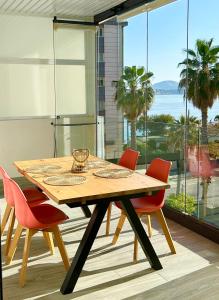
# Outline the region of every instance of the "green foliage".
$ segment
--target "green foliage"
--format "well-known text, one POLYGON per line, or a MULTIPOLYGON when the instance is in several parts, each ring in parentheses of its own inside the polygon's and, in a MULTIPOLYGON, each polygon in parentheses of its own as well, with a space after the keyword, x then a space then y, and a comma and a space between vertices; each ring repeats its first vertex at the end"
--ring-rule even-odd
POLYGON ((218 63, 219 46, 212 46, 213 38, 207 41, 198 39, 195 46, 195 51, 191 49, 185 49, 186 54, 188 57, 177 66, 183 66, 183 68, 180 74, 181 79, 179 83, 179 88, 183 88, 189 101, 191 101, 194 106, 201 110, 202 114, 202 135, 201 133, 202 144, 207 144, 208 142, 207 124, 208 112, 208 108, 211 108, 219 95, 219 61, 218 63))
MULTIPOLYGON (((155 140, 151 140, 146 143, 140 139, 138 137, 137 140, 137 145, 136 150, 140 152, 140 155, 141 161, 145 162, 146 160, 146 155, 151 155, 158 156, 158 158, 161 154, 165 154, 167 150, 166 145, 163 145, 158 148, 156 146, 156 142, 155 140)), ((127 145, 125 147, 129 146, 131 145, 127 145)))
POLYGON ((212 158, 218 159, 219 157, 219 143, 215 142, 211 142, 208 144, 209 152, 209 156, 212 158))
POLYGON ((145 116, 142 116, 138 119, 137 124, 137 129, 140 130, 145 131, 146 127, 147 128, 148 134, 151 135, 158 135, 160 136, 165 135, 166 132, 169 126, 169 124, 174 124, 175 120, 175 119, 172 115, 168 114, 159 114, 161 115, 156 115, 148 116, 146 121, 145 116))
MULTIPOLYGON (((180 119, 175 119, 172 115, 168 114, 163 114, 159 115, 153 115, 148 117, 147 122, 144 117, 140 117, 137 122, 137 129, 143 131, 144 134, 147 130, 147 142, 144 146, 148 152, 158 152, 156 151, 176 153, 174 152, 184 151, 185 126, 186 126, 187 134, 188 145, 194 145, 198 144, 199 140, 200 120, 193 116, 190 116, 186 119, 183 115, 178 118, 180 119)), ((145 148, 144 151, 141 152, 145 152, 145 148)))
POLYGON ((136 122, 138 117, 143 114, 148 110, 149 110, 153 102, 154 96, 154 91, 151 83, 151 79, 154 73, 150 72, 146 72, 144 67, 139 67, 133 66, 131 67, 125 66, 123 74, 118 82, 116 91, 115 100, 117 103, 117 108, 121 110, 126 118, 130 122, 131 128, 131 147, 136 150, 136 122))
POLYGON ((123 74, 118 82, 117 87, 115 99, 118 109, 121 109, 125 117, 130 121, 136 120, 138 116, 139 116, 143 113, 150 108, 153 102, 154 95, 154 91, 151 84, 151 79, 154 73, 145 71, 144 67, 140 67, 132 66, 133 67, 125 66, 123 74))
POLYGON ((170 152, 183 151, 184 147, 184 141, 183 143, 185 132, 185 127, 187 131, 187 135, 188 145, 194 145, 198 144, 199 138, 199 128, 200 120, 193 116, 189 116, 186 120, 186 116, 181 115, 178 120, 175 120, 175 126, 170 127, 167 136, 168 134, 168 148, 170 152))
POLYGON ((176 121, 176 124, 183 125, 200 125, 201 122, 200 121, 197 117, 193 116, 190 116, 186 118, 184 115, 181 115, 178 120, 174 120, 176 121))
POLYGON ((148 121, 153 122, 157 122, 164 123, 173 124, 175 122, 175 118, 172 115, 168 114, 161 114, 157 115, 154 115, 148 116, 148 121))
POLYGON ((185 200, 186 202, 186 213, 190 214, 191 215, 195 212, 196 206, 196 202, 195 197, 192 196, 187 194, 181 193, 177 194, 171 193, 166 199, 166 204, 171 207, 177 210, 184 212, 185 208, 185 200))

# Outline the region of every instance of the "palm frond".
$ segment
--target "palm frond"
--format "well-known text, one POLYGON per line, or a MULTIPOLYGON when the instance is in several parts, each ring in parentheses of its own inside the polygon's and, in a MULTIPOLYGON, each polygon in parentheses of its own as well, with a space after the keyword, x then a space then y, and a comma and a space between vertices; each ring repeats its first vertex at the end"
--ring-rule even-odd
POLYGON ((151 72, 145 72, 145 67, 138 67, 134 66, 130 67, 126 66, 122 75, 118 82, 115 96, 115 100, 117 103, 117 108, 120 109, 129 120, 134 120, 148 109, 150 108, 153 102, 154 96, 154 91, 152 87, 150 79, 154 74, 151 72))

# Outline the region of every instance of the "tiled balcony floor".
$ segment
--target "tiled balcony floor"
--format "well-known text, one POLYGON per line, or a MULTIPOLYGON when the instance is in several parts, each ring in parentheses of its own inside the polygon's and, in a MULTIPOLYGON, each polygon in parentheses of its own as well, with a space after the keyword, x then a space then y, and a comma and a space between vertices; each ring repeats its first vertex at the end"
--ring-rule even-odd
MULTIPOLYGON (((139 249, 139 261, 136 265, 132 262, 133 248, 133 233, 127 221, 123 231, 116 245, 111 245, 112 238, 119 216, 119 211, 114 206, 112 217, 111 235, 107 237, 104 235, 105 229, 105 221, 103 224, 82 273, 76 286, 74 294, 64 296, 60 294, 59 289, 65 275, 65 271, 60 258, 57 248, 54 256, 50 256, 44 240, 40 233, 33 237, 31 249, 31 257, 28 265, 26 286, 22 289, 18 285, 18 272, 20 268, 24 238, 20 240, 14 260, 10 266, 3 266, 4 299, 45 299, 54 300, 58 299, 99 300, 107 299, 111 300, 128 299, 175 299, 219 300, 219 245, 216 244, 169 220, 168 223, 171 230, 177 251, 176 255, 171 254, 163 236, 154 219, 153 226, 153 236, 151 240, 163 266, 163 270, 157 271, 152 270, 141 249, 139 249)), ((70 220, 61 226, 62 235, 70 258, 74 256, 77 247, 88 221, 83 215, 80 209, 73 209, 63 206, 63 210, 70 216, 70 220)), ((5 236, 2 242, 4 244, 5 236)))

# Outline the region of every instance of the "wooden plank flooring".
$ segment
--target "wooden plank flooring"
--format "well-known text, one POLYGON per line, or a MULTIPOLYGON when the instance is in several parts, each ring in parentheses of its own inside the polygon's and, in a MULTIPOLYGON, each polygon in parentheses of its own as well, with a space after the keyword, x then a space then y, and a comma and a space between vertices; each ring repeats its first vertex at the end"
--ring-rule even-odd
MULTIPOLYGON (((74 294, 64 296, 60 294, 59 289, 65 274, 65 270, 56 247, 54 256, 50 256, 47 246, 41 234, 34 235, 31 247, 31 257, 28 264, 26 287, 20 288, 18 284, 18 273, 20 269, 24 238, 21 238, 14 260, 10 266, 3 266, 4 299, 16 300, 25 299, 37 299, 54 300, 58 299, 99 300, 141 299, 160 300, 182 299, 215 300, 219 299, 219 246, 208 240, 169 220, 168 222, 178 254, 172 255, 165 240, 156 222, 152 219, 153 233, 151 240, 163 266, 163 270, 155 271, 151 269, 140 248, 139 251, 139 261, 136 265, 132 261, 134 235, 127 221, 116 245, 111 246, 112 236, 116 226, 120 211, 114 206, 112 211, 111 236, 105 237, 105 220, 102 226, 76 287, 74 294)), ((83 215, 80 209, 70 209, 64 205, 60 207, 69 215, 70 219, 61 226, 62 235, 70 258, 73 257, 88 221, 83 215)), ((5 205, 4 200, 1 200, 1 207, 5 205)), ((4 245, 5 237, 3 237, 2 244, 4 245)))

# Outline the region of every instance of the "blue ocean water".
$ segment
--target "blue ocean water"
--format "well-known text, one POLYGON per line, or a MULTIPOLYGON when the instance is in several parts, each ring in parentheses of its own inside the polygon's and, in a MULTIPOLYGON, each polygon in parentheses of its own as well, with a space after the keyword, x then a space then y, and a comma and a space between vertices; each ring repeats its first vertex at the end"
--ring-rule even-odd
MULTIPOLYGON (((177 120, 183 113, 185 116, 185 102, 183 99, 183 95, 155 95, 155 98, 151 108, 148 112, 148 115, 161 114, 170 114, 174 116, 177 120)), ((212 108, 208 110, 208 122, 213 121, 216 115, 219 115, 219 99, 218 101, 217 99, 212 108)), ((201 113, 199 109, 195 108, 192 104, 188 102, 188 111, 190 116, 194 116, 201 119, 201 113)))
MULTIPOLYGON (((171 114, 175 119, 179 119, 180 116, 185 114, 186 107, 185 102, 182 95, 176 94, 178 95, 155 95, 155 98, 150 110, 148 111, 148 115, 169 114, 171 114)), ((215 116, 219 114, 219 100, 216 100, 212 108, 208 110, 208 120, 209 122, 214 121, 215 116)), ((201 113, 199 109, 195 108, 192 104, 188 102, 188 112, 190 116, 194 116, 198 118, 199 119, 201 119, 201 113)), ((127 136, 130 135, 127 124, 127 120, 124 120, 124 142, 127 142, 127 136)), ((137 135, 140 136, 144 133, 137 130, 137 135)))

